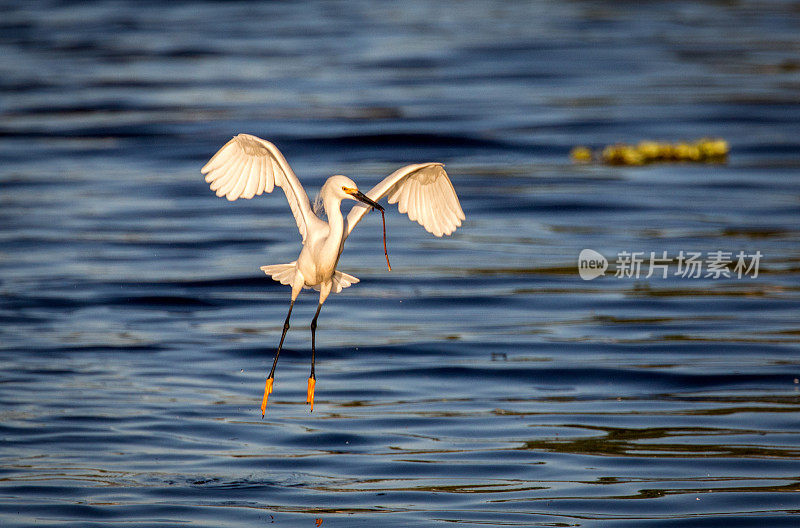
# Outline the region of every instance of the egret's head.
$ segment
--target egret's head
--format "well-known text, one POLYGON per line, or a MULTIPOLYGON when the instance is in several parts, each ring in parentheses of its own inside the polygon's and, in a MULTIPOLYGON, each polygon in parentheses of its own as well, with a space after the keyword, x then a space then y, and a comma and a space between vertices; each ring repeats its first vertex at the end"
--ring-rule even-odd
POLYGON ((358 190, 357 186, 353 180, 343 175, 336 175, 329 178, 324 185, 320 194, 323 198, 330 195, 338 198, 341 200, 350 199, 359 201, 383 212, 383 207, 376 202, 365 195, 358 190))
POLYGON ((340 200, 349 199, 355 200, 363 203, 380 211, 382 216, 384 249, 389 270, 391 271, 391 267, 389 263, 388 254, 386 247, 386 237, 384 208, 375 201, 359 191, 355 183, 348 177, 341 175, 335 175, 327 179, 320 193, 320 198, 327 203, 328 197, 333 197, 340 200))

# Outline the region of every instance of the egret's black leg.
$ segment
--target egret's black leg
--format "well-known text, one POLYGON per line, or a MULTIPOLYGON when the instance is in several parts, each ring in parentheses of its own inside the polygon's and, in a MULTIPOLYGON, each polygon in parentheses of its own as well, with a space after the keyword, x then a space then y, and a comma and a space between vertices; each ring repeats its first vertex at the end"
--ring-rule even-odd
POLYGON ((293 299, 290 304, 290 307, 283 326, 282 334, 276 353, 270 373, 268 377, 273 379, 274 373, 278 359, 280 353, 285 339, 286 334, 290 326, 289 322, 293 307, 294 301, 293 299))
POLYGON ((295 300, 291 299, 290 307, 283 326, 282 334, 274 359, 271 370, 267 378, 261 407, 262 413, 262 419, 265 413, 266 407, 269 394, 272 392, 272 386, 274 378, 274 374, 280 352, 285 339, 286 334, 290 326, 289 324, 290 318, 295 300))
POLYGON ((320 302, 311 323, 312 341, 312 350, 311 373, 308 382, 307 401, 311 406, 311 411, 313 412, 315 377, 315 334, 317 326, 317 321, 322 305, 320 302))
POLYGON ((315 363, 315 334, 317 326, 317 321, 322 305, 323 304, 319 304, 314 317, 311 322, 312 342, 312 355, 311 374, 310 378, 315 378, 315 371, 314 367, 315 363))

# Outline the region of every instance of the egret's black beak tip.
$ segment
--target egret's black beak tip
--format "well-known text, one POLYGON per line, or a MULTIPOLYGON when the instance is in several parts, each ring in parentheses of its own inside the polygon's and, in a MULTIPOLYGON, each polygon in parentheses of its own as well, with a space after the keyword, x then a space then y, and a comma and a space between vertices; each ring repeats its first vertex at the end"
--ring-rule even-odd
POLYGON ((352 196, 363 203, 372 207, 382 212, 385 212, 383 207, 375 201, 370 198, 364 194, 360 192, 354 192, 352 196))

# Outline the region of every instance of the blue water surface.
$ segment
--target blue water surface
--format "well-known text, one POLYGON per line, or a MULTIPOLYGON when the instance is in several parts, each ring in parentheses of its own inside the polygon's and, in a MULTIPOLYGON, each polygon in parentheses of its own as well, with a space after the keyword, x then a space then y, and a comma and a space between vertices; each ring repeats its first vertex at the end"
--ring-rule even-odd
POLYGON ((0 5, 0 525, 73 527, 444 526, 718 527, 797 526, 800 502, 800 13, 794 1, 712 2, 367 2, 71 2, 31 0, 0 5), (258 266, 295 260, 301 242, 282 193, 229 203, 211 193, 198 170, 223 143, 239 131, 255 134, 278 144, 312 196, 329 175, 348 174, 365 190, 403 164, 444 161, 468 218, 452 237, 435 238, 389 206, 386 223, 392 271, 385 269, 379 216, 369 214, 349 240, 339 267, 362 281, 327 300, 318 323, 315 411, 304 404, 316 294, 304 292, 295 308, 266 417, 261 420, 260 396, 288 307, 289 289, 263 276, 258 266), (731 147, 725 163, 662 163, 631 167, 571 163, 570 148, 654 139, 671 142, 721 136, 731 147), (587 282, 578 275, 578 253, 591 248, 610 261, 605 275, 587 282), (680 274, 679 255, 699 252, 704 267, 699 277, 680 274), (624 254, 641 254, 641 269, 625 276, 624 254), (722 274, 708 273, 714 254, 730 259, 722 274), (738 253, 756 267, 735 272, 738 253), (649 268, 651 252, 667 269, 649 268))

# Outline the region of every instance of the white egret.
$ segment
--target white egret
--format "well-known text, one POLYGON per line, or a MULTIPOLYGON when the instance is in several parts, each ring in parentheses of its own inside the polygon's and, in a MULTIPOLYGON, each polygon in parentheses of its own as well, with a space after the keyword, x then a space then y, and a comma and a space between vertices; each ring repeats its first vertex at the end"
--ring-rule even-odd
MULTIPOLYGON (((280 283, 291 286, 291 301, 271 370, 267 376, 261 408, 263 418, 272 388, 277 361, 287 332, 294 302, 303 288, 313 288, 319 291, 319 303, 311 323, 312 341, 311 373, 308 380, 307 401, 313 410, 315 379, 315 332, 321 307, 331 292, 337 293, 360 280, 336 269, 346 239, 363 216, 372 208, 385 212, 377 202, 387 196, 390 204, 398 203, 399 212, 406 214, 435 236, 450 235, 465 217, 454 189, 441 163, 427 163, 408 165, 397 170, 364 194, 359 191, 355 183, 347 176, 335 175, 326 180, 318 196, 328 220, 321 220, 316 214, 303 187, 280 151, 270 142, 249 134, 239 134, 226 143, 201 170, 213 191, 231 201, 272 192, 275 186, 281 187, 285 194, 301 235, 303 247, 297 259, 291 263, 262 266, 264 272, 280 283), (357 201, 345 219, 340 210, 341 202, 346 199, 357 201)), ((386 253, 385 226, 384 219, 384 249, 386 253)))

